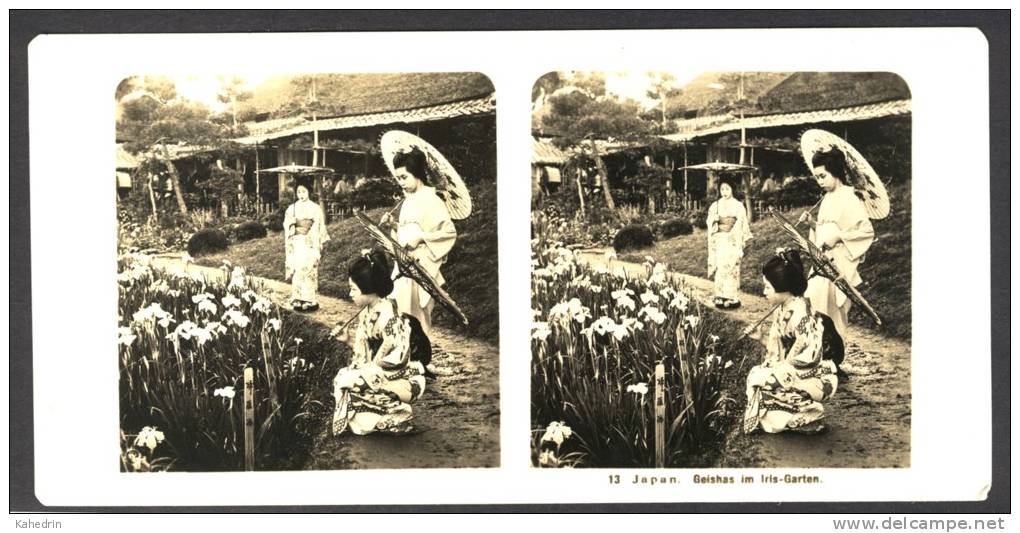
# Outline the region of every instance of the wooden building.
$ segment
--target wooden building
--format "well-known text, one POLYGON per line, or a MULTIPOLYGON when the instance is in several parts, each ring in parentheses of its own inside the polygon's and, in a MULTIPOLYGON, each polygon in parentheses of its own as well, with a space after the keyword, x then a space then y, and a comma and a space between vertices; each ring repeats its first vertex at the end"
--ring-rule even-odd
MULTIPOLYGON (((289 177, 282 174, 273 182, 263 184, 257 169, 290 165, 306 165, 331 169, 335 180, 344 179, 352 186, 358 178, 388 176, 389 172, 379 153, 378 141, 384 132, 393 129, 401 129, 415 134, 430 142, 456 166, 467 183, 495 178, 495 146, 485 146, 486 139, 495 139, 495 96, 492 84, 485 75, 474 73, 412 73, 392 74, 324 75, 320 81, 317 99, 298 115, 281 117, 263 112, 259 120, 245 124, 250 135, 234 141, 252 148, 251 169, 246 173, 247 189, 263 198, 281 199, 291 186, 289 177)), ((299 98, 286 86, 270 94, 255 95, 254 105, 287 109, 287 104, 299 98)), ((316 181, 319 196, 330 191, 322 190, 326 179, 316 181)))
MULTIPOLYGON (((805 129, 818 128, 833 132, 848 140, 869 159, 886 181, 909 179, 911 99, 909 89, 903 79, 893 73, 803 72, 792 74, 763 93, 745 111, 742 118, 735 112, 676 120, 677 133, 661 136, 676 146, 670 153, 673 168, 702 163, 742 163, 758 167, 761 180, 772 177, 780 183, 785 178, 810 176, 799 152, 799 137, 805 129), (739 157, 744 149, 744 161, 739 157)), ((690 186, 691 176, 674 179, 674 188, 685 182, 690 186)))

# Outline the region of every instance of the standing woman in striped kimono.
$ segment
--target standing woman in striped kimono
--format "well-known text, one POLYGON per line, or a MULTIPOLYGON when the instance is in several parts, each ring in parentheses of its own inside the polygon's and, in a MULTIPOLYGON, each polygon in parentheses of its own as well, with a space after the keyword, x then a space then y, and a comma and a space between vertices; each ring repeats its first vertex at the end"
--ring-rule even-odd
POLYGON ((714 278, 715 288, 713 301, 716 307, 723 309, 737 308, 741 305, 739 297, 740 279, 740 266, 746 242, 752 238, 746 211, 744 205, 733 197, 733 184, 720 180, 719 189, 719 199, 709 207, 706 226, 708 234, 708 276, 714 278))
POLYGON ((298 311, 315 311, 319 306, 317 299, 318 277, 318 267, 323 246, 330 238, 326 228, 323 210, 309 198, 309 188, 305 183, 296 186, 297 201, 286 210, 284 221, 285 243, 285 279, 291 279, 292 287, 291 306, 298 311))

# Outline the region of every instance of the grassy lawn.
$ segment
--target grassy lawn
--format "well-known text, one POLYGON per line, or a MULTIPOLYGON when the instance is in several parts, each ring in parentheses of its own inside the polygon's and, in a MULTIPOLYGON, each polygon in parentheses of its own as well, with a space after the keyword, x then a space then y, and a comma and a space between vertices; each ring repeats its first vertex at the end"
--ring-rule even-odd
MULTIPOLYGON (((886 219, 873 222, 877 237, 860 268, 864 283, 858 288, 883 320, 882 330, 889 335, 909 341, 911 336, 911 206, 910 184, 893 187, 890 191, 892 210, 886 219)), ((705 278, 707 274, 707 244, 705 230, 695 229, 693 234, 660 241, 650 248, 625 254, 620 258, 630 261, 643 262, 646 254, 669 264, 672 270, 705 278)), ((760 267, 774 252, 776 248, 793 244, 772 217, 765 217, 751 224, 754 238, 748 243, 742 263, 741 276, 741 291, 760 295, 763 290, 760 267)), ((850 322, 870 328, 876 326, 856 305, 851 311, 850 322)), ((792 211, 787 217, 798 217, 802 209, 792 211)))
MULTIPOLYGON (((445 310, 439 308, 434 314, 435 323, 486 341, 498 346, 499 322, 498 303, 498 256, 496 210, 496 189, 494 183, 487 183, 472 190, 473 214, 465 220, 456 222, 458 234, 457 242, 442 269, 446 282, 445 288, 472 322, 465 328, 445 310)), ((374 242, 353 217, 330 223, 328 229, 331 239, 325 246, 319 269, 319 293, 341 298, 348 298, 348 268, 364 248, 371 248, 374 242)), ((284 241, 282 232, 271 233, 266 238, 233 244, 224 252, 196 258, 197 263, 209 266, 219 266, 224 259, 246 268, 253 275, 283 281, 284 269, 284 241)), ((368 211, 370 217, 377 220, 386 209, 368 211)))

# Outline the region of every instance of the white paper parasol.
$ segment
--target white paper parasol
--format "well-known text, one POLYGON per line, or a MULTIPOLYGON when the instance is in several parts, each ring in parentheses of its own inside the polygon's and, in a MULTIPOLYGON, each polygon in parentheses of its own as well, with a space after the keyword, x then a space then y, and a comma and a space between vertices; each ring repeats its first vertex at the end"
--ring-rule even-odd
POLYGON ((827 131, 816 129, 810 129, 803 133, 801 139, 801 152, 807 166, 811 170, 813 156, 818 153, 834 149, 838 150, 844 154, 847 167, 847 178, 855 189, 871 219, 883 219, 889 214, 890 206, 888 194, 885 187, 876 172, 863 156, 851 145, 839 137, 827 131))
POLYGON ((444 200, 452 219, 459 220, 467 218, 471 213, 472 205, 469 191, 456 170, 439 151, 426 141, 410 133, 398 130, 392 130, 385 133, 381 140, 381 150, 385 163, 392 175, 396 172, 392 165, 393 156, 398 153, 410 151, 416 147, 426 155, 430 185, 434 187, 438 196, 444 200))

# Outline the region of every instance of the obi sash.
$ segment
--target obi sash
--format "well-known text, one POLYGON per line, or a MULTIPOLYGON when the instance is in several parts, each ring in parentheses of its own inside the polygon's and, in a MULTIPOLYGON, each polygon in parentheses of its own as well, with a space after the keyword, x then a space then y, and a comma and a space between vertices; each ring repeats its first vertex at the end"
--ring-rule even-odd
POLYGON ((297 219, 295 222, 295 230, 296 234, 303 235, 307 235, 314 223, 314 219, 297 219))
POLYGON ((737 220, 737 217, 728 216, 730 217, 720 217, 717 222, 717 230, 720 232, 730 232, 734 226, 737 220))

